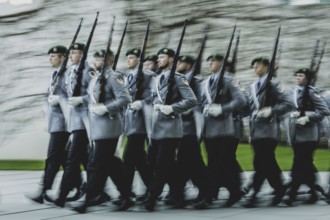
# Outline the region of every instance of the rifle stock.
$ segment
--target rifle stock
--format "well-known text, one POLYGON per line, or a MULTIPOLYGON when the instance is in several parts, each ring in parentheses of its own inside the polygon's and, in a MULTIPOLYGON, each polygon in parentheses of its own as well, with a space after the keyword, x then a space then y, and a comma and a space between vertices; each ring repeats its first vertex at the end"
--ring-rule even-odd
POLYGON ((126 21, 125 27, 120 41, 117 51, 115 55, 114 61, 113 64, 112 68, 115 72, 116 69, 120 54, 124 38, 125 38, 126 33, 127 29, 128 21, 126 21))
POLYGON ((87 58, 88 52, 91 42, 98 20, 99 13, 98 11, 91 31, 89 37, 83 50, 83 54, 80 61, 76 74, 77 74, 77 82, 73 90, 73 96, 80 96, 80 90, 81 88, 83 71, 85 67, 85 62, 87 58))
POLYGON ((103 103, 105 100, 105 79, 104 74, 106 70, 107 64, 107 59, 110 54, 110 48, 112 43, 112 39, 114 28, 115 21, 115 17, 114 15, 112 24, 110 30, 110 31, 106 48, 105 53, 103 59, 103 64, 100 73, 99 86, 100 84, 100 94, 98 100, 99 103, 103 103))
POLYGON ((236 29, 236 25, 235 25, 233 30, 232 33, 229 44, 228 45, 224 59, 223 59, 220 71, 220 76, 218 81, 217 84, 216 92, 213 98, 213 103, 218 103, 219 101, 219 97, 220 97, 223 86, 224 75, 226 70, 227 63, 230 53, 231 48, 235 33, 236 29))
POLYGON ((137 76, 136 89, 135 95, 133 98, 134 102, 136 100, 141 100, 143 93, 143 83, 144 79, 143 70, 143 63, 145 55, 146 48, 148 39, 150 23, 150 20, 147 20, 147 27, 145 33, 144 41, 142 46, 140 55, 139 59, 139 63, 137 76))
POLYGON ((174 56, 172 66, 170 71, 170 75, 168 80, 168 84, 167 93, 165 99, 165 103, 163 104, 167 105, 171 104, 170 102, 172 98, 173 92, 173 88, 175 81, 175 72, 180 53, 183 40, 185 33, 186 28, 188 20, 185 20, 184 25, 180 39, 176 52, 174 56))
MULTIPOLYGON (((70 50, 68 49, 66 52, 66 54, 63 62, 57 75, 55 80, 55 84, 53 85, 52 94, 55 94, 58 86, 59 86, 60 81, 64 74, 64 73, 66 70, 69 57, 70 50)), ((83 18, 81 18, 80 22, 73 38, 68 48, 73 44, 74 44, 80 31, 83 20, 83 18)))
POLYGON ((279 41, 281 29, 281 27, 279 27, 275 41, 275 45, 274 46, 272 55, 270 63, 268 70, 267 76, 264 88, 261 88, 258 93, 257 95, 258 95, 263 91, 265 90, 265 94, 266 93, 261 103, 260 104, 260 108, 262 108, 270 105, 270 101, 271 99, 270 95, 271 85, 271 81, 273 77, 276 70, 275 69, 276 60, 277 52, 279 41))

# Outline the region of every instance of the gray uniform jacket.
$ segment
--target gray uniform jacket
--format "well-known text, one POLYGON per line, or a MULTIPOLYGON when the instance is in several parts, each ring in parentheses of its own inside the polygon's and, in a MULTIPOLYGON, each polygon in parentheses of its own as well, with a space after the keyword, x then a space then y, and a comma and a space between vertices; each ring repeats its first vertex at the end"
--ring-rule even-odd
MULTIPOLYGON (((266 93, 266 89, 258 95, 257 86, 257 82, 251 83, 249 90, 249 100, 250 122, 250 136, 251 140, 266 139, 273 139, 278 141, 280 137, 280 116, 281 116, 292 109, 292 103, 290 100, 289 95, 280 84, 281 83, 272 81, 270 88, 270 106, 272 109, 272 113, 270 117, 266 118, 261 118, 257 117, 258 110, 260 110, 260 103, 264 98, 266 93)), ((263 86, 261 84, 261 89, 263 86)))
MULTIPOLYGON (((306 125, 302 125, 296 124, 296 120, 299 116, 298 117, 299 112, 290 114, 289 126, 290 132, 290 143, 298 143, 310 141, 318 141, 320 133, 318 123, 321 122, 324 117, 330 114, 329 110, 325 102, 321 97, 317 89, 310 87, 309 92, 309 98, 307 102, 307 105, 305 113, 308 117, 309 121, 306 125)), ((302 96, 303 92, 299 93, 297 89, 291 90, 292 101, 294 105, 294 111, 298 111, 302 106, 302 96)))
MULTIPOLYGON (((223 83, 223 88, 221 92, 220 99, 217 103, 221 105, 222 109, 222 113, 218 116, 214 117, 210 115, 204 115, 205 126, 204 127, 204 137, 207 138, 232 137, 240 137, 240 122, 236 117, 235 111, 238 111, 243 108, 246 104, 246 100, 244 96, 238 87, 238 84, 234 82, 232 78, 225 76, 223 83)), ((202 102, 202 109, 204 109, 208 104, 212 104, 212 100, 215 95, 217 85, 216 81, 210 85, 211 75, 205 79, 204 86, 202 102)))
MULTIPOLYGON (((196 135, 200 136, 199 132, 199 128, 196 127, 198 126, 202 126, 201 121, 201 109, 200 104, 197 104, 189 113, 190 114, 182 114, 183 131, 183 135, 185 136, 192 135, 196 135)), ((190 82, 191 88, 193 91, 197 99, 198 103, 200 103, 202 91, 201 90, 203 78, 195 76, 195 77, 192 76, 192 72, 188 72, 185 76, 188 80, 190 82)))
MULTIPOLYGON (((53 92, 60 97, 60 103, 56 105, 52 105, 48 104, 48 131, 49 133, 58 132, 63 132, 67 130, 66 122, 65 117, 65 106, 62 106, 66 104, 67 94, 65 84, 65 76, 63 76, 56 87, 56 91, 53 92)), ((49 91, 49 95, 52 95, 53 89, 55 85, 56 78, 58 73, 57 74, 57 71, 52 74, 50 81, 49 91)))
MULTIPOLYGON (((90 123, 91 128, 90 133, 90 139, 94 141, 97 140, 117 138, 122 134, 122 112, 126 105, 131 102, 131 99, 126 88, 125 89, 124 81, 121 75, 115 72, 111 69, 108 69, 104 76, 106 80, 105 87, 105 102, 103 103, 106 107, 109 112, 101 116, 93 113, 89 113, 90 123)), ((95 105, 98 103, 98 99, 100 92, 99 76, 95 76, 91 81, 88 90, 88 98, 84 97, 84 105, 95 105)))
MULTIPOLYGON (((129 108, 126 108, 125 113, 125 117, 124 121, 125 127, 124 131, 125 135, 140 134, 146 134, 146 127, 145 120, 143 112, 143 108, 137 111, 129 108)), ((152 104, 152 84, 154 76, 153 74, 144 73, 143 88, 143 92, 141 100, 143 105, 143 106, 152 104)), ((135 102, 134 97, 136 92, 137 74, 133 74, 134 77, 132 79, 126 86, 130 95, 135 102)))
MULTIPOLYGON (((173 87, 173 91, 170 103, 173 109, 173 113, 169 115, 165 115, 159 110, 154 110, 153 114, 152 123, 152 127, 151 138, 156 140, 168 138, 183 138, 183 131, 181 113, 186 111, 192 108, 197 105, 197 100, 187 80, 183 75, 176 73, 174 79, 175 77, 175 83, 173 87)), ((165 100, 167 92, 168 86, 168 80, 169 70, 157 76, 155 86, 153 90, 154 94, 153 104, 163 104, 165 100), (162 75, 166 76, 163 81, 163 83, 160 83, 162 75)))
MULTIPOLYGON (((77 105, 79 106, 70 106, 69 114, 68 129, 70 132, 76 130, 84 130, 89 129, 88 115, 88 111, 87 107, 82 104, 77 105)), ((67 73, 67 77, 66 82, 68 97, 72 97, 73 91, 75 86, 77 82, 77 76, 76 72, 75 67, 72 66, 68 68, 67 73)), ((90 71, 94 70, 93 69, 89 67, 88 63, 86 61, 82 77, 82 83, 81 87, 80 96, 87 96, 87 88, 89 83, 91 79, 90 71)))

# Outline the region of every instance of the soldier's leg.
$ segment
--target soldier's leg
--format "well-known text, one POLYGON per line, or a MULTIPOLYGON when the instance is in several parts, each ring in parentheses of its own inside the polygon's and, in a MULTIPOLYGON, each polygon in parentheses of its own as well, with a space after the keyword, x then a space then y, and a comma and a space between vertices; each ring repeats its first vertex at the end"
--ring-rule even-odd
POLYGON ((71 189, 78 184, 77 182, 80 178, 80 166, 82 159, 83 152, 85 147, 88 143, 88 140, 86 130, 77 130, 72 132, 73 137, 72 138, 72 143, 67 150, 67 160, 62 179, 61 184, 60 190, 59 197, 55 202, 56 206, 64 207, 65 201, 66 198, 71 189))
POLYGON ((175 151, 177 148, 179 143, 179 139, 170 138, 166 139, 162 139, 156 141, 157 148, 155 164, 155 171, 149 185, 149 196, 148 201, 144 207, 149 211, 153 211, 156 203, 156 199, 162 192, 165 184, 170 174, 170 168, 174 162, 175 156, 175 151))

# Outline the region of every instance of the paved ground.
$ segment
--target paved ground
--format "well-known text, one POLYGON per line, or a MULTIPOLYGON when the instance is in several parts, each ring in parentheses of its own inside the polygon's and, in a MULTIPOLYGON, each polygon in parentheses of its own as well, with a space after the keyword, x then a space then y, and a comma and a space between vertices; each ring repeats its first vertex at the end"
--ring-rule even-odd
MULTIPOLYGON (((142 206, 134 206, 131 210, 124 212, 117 212, 111 211, 116 207, 110 203, 97 207, 91 208, 89 213, 81 215, 71 211, 70 207, 78 204, 69 204, 63 209, 55 207, 50 204, 36 204, 27 199, 24 195, 31 194, 36 191, 39 183, 42 172, 38 171, 0 171, 0 189, 1 193, 0 202, 0 219, 22 219, 26 220, 31 219, 35 220, 38 219, 67 219, 71 220, 80 219, 78 220, 91 219, 95 220, 102 219, 132 219, 136 220, 143 219, 155 219, 159 220, 168 219, 178 219, 183 220, 187 219, 191 220, 196 219, 232 219, 230 220, 242 219, 246 220, 253 219, 253 220, 264 219, 270 220, 277 219, 321 220, 330 219, 330 206, 321 199, 316 205, 304 205, 299 202, 296 207, 289 208, 283 205, 276 207, 268 207, 272 197, 270 194, 271 190, 267 184, 264 185, 263 190, 260 194, 259 208, 250 209, 242 208, 239 203, 235 207, 229 208, 219 208, 225 201, 228 195, 226 190, 221 190, 219 198, 223 198, 215 202, 212 208, 208 210, 195 210, 190 207, 178 210, 168 208, 160 201, 157 207, 157 212, 150 213, 145 211, 142 206)), ((113 198, 118 195, 110 180, 106 190, 113 198)), ((143 188, 140 183, 140 178, 135 178, 135 187, 138 192, 142 192, 143 188)), ((192 198, 196 195, 196 190, 192 187, 188 187, 187 192, 188 196, 192 198)), ((327 175, 321 172, 321 182, 325 182, 327 175)), ((299 195, 300 200, 306 199, 307 195, 299 195)), ((55 196, 55 191, 51 191, 50 195, 55 196)), ((54 187, 58 187, 58 178, 54 187)), ((246 173, 246 176, 250 177, 251 173, 246 173)), ((306 191, 303 187, 302 191, 306 191)), ((167 189, 164 189, 165 194, 167 189)))

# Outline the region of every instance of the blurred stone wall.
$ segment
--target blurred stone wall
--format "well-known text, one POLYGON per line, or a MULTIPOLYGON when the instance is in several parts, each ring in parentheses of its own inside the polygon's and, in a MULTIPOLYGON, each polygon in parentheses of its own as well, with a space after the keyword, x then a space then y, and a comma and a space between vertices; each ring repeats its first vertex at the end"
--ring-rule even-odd
MULTIPOLYGON (((292 1, 262 0, 241 1, 235 0, 188 0, 176 1, 172 0, 146 1, 135 0, 111 1, 107 0, 91 1, 40 0, 35 1, 35 5, 26 12, 22 10, 19 14, 11 16, 0 16, 0 62, 1 72, 0 89, 1 93, 0 100, 1 127, 0 132, 0 146, 17 137, 30 125, 43 119, 43 106, 45 99, 41 94, 47 89, 50 72, 47 51, 52 45, 61 44, 68 45, 79 22, 79 18, 83 16, 85 20, 78 41, 85 42, 92 26, 96 11, 100 11, 99 23, 96 29, 92 44, 90 48, 90 55, 97 50, 105 46, 113 15, 117 16, 112 49, 116 51, 125 21, 129 21, 128 31, 118 65, 119 69, 126 69, 125 52, 129 47, 141 47, 145 27, 146 19, 151 19, 151 30, 148 44, 147 53, 155 53, 167 43, 168 32, 172 32, 168 47, 176 48, 181 32, 183 21, 188 18, 189 22, 181 53, 196 55, 205 25, 210 25, 209 34, 204 57, 213 52, 223 53, 227 46, 233 27, 236 23, 241 37, 238 57, 237 76, 244 86, 255 79, 250 69, 250 63, 253 57, 262 55, 270 57, 278 27, 282 27, 281 39, 282 49, 278 76, 288 87, 292 86, 292 71, 299 67, 308 67, 314 46, 317 39, 328 39, 330 32, 330 16, 329 12, 330 4, 320 4, 299 6, 288 4, 292 1)), ((329 51, 328 47, 324 56, 316 85, 330 89, 330 72, 329 51)), ((203 62, 203 72, 207 73, 207 63, 203 62)), ((41 130, 40 126, 32 129, 41 130)))

